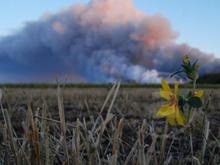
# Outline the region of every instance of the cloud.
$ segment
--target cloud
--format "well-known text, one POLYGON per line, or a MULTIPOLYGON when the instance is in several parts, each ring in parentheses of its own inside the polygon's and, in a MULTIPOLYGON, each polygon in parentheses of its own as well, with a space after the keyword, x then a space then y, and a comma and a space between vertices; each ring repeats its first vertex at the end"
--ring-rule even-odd
POLYGON ((200 74, 220 71, 220 60, 213 55, 201 52, 199 49, 193 48, 186 44, 178 44, 175 42, 178 35, 172 28, 168 20, 159 14, 153 15, 148 15, 136 9, 130 0, 94 0, 85 5, 74 5, 56 14, 46 14, 39 21, 27 23, 25 27, 18 32, 0 39, 0 73, 6 75, 11 78, 5 79, 5 81, 48 81, 56 75, 67 75, 73 78, 74 82, 80 81, 93 82, 112 82, 119 78, 125 81, 148 82, 158 82, 161 78, 162 73, 168 73, 172 72, 178 68, 183 54, 188 54, 195 59, 199 59, 203 66, 200 74))

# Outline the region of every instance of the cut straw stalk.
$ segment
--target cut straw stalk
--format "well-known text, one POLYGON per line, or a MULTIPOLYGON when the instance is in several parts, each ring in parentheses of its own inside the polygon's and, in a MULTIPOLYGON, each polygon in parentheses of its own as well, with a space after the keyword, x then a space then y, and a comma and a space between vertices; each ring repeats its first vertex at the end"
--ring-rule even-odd
POLYGON ((115 101, 120 87, 120 82, 121 81, 117 82, 116 88, 114 93, 113 96, 113 97, 108 110, 107 112, 107 116, 110 114, 115 101))
POLYGON ((110 161, 111 161, 111 165, 117 165, 118 154, 120 151, 119 152, 120 143, 120 139, 122 135, 123 128, 123 124, 124 120, 122 117, 119 122, 116 130, 114 134, 113 140, 112 155, 110 161))
POLYGON ((202 150, 202 154, 201 157, 200 162, 204 163, 205 158, 205 154, 207 143, 208 138, 209 134, 209 131, 210 123, 206 117, 205 115, 204 127, 203 140, 202 150))
MULTIPOLYGON (((49 165, 50 163, 50 153, 49 142, 49 138, 48 134, 49 130, 48 122, 47 120, 43 120, 42 122, 41 120, 41 128, 42 142, 43 140, 41 148, 43 148, 45 151, 45 162, 44 160, 45 165, 49 165)), ((44 98, 43 99, 43 103, 42 114, 43 118, 46 118, 47 116, 47 104, 44 98)))
POLYGON ((162 141, 160 151, 160 157, 159 164, 163 164, 161 163, 164 162, 165 154, 166 144, 167 138, 168 126, 168 122, 166 119, 166 122, 163 135, 162 136, 162 141))
POLYGON ((13 130, 11 122, 9 115, 7 111, 5 111, 5 114, 7 126, 8 133, 11 144, 14 154, 16 160, 16 164, 19 165, 21 164, 21 162, 18 150, 17 144, 14 138, 13 134, 13 130))
POLYGON ((95 144, 96 148, 100 148, 101 140, 103 133, 106 128, 107 124, 113 119, 114 115, 111 113, 112 107, 116 98, 120 86, 120 82, 116 83, 115 83, 111 89, 108 94, 100 111, 99 115, 96 120, 93 126, 91 133, 94 134, 98 134, 98 138, 96 140, 95 144), (111 97, 112 96, 113 98, 111 102, 110 106, 107 111, 107 115, 106 116, 104 120, 102 116, 103 115, 101 115, 107 103, 111 97), (100 126, 97 127, 98 123, 101 123, 100 126))
POLYGON ((139 154, 138 159, 139 164, 144 165, 145 165, 146 161, 145 153, 144 151, 145 147, 144 138, 145 140, 145 135, 147 127, 146 124, 146 120, 143 120, 142 126, 141 127, 139 131, 138 132, 138 156, 139 154))
MULTIPOLYGON (((59 124, 61 124, 61 121, 60 121, 53 119, 40 116, 36 115, 34 117, 39 119, 51 122, 59 124)), ((70 123, 66 122, 66 126, 74 128, 76 128, 76 125, 74 125, 70 123)))
POLYGON ((138 143, 138 139, 134 144, 129 153, 125 160, 125 161, 124 165, 126 165, 130 164, 130 159, 131 161, 132 157, 136 151, 137 149, 138 143))
POLYGON ((57 95, 58 105, 59 115, 61 127, 61 135, 63 138, 63 146, 67 161, 67 163, 68 165, 70 164, 69 157, 68 148, 66 140, 66 126, 65 117, 63 103, 63 99, 62 99, 60 86, 58 84, 57 91, 57 95))
MULTIPOLYGON (((18 165, 22 164, 21 163, 21 162, 18 150, 17 143, 15 141, 13 134, 13 128, 11 122, 11 120, 9 116, 8 111, 3 108, 2 102, 1 98, 2 100, 2 91, 0 91, 0 103, 1 109, 6 126, 7 133, 9 137, 10 143, 11 146, 15 157, 16 163, 18 165)), ((6 136, 7 138, 7 135, 6 136)))
POLYGON ((77 124, 75 129, 73 129, 72 144, 72 153, 73 153, 72 155, 74 164, 78 165, 82 164, 81 158, 80 155, 81 146, 80 143, 80 126, 77 118, 77 124))
POLYGON ((118 82, 114 84, 109 93, 107 96, 107 97, 101 109, 99 114, 100 114, 99 116, 101 117, 101 122, 103 119, 101 113, 102 113, 107 103, 111 96, 112 94, 113 96, 111 97, 113 97, 111 101, 110 105, 107 111, 107 114, 105 118, 105 121, 101 123, 104 123, 104 128, 103 125, 101 125, 95 130, 96 126, 96 125, 98 122, 99 119, 100 121, 100 118, 97 118, 94 126, 93 127, 92 131, 93 133, 94 129, 96 134, 102 127, 103 132, 104 131, 106 124, 110 121, 111 121, 114 115, 111 112, 112 108, 118 93, 120 86, 120 82, 118 82))
POLYGON ((155 154, 155 147, 157 139, 158 138, 156 134, 154 133, 150 136, 152 136, 153 140, 149 149, 146 155, 146 165, 150 165, 151 163, 152 155, 155 154))
POLYGON ((40 144, 39 135, 39 131, 36 125, 36 123, 34 119, 32 110, 31 105, 29 102, 28 107, 28 113, 29 125, 30 129, 28 133, 29 139, 29 140, 31 143, 33 147, 33 151, 31 155, 31 162, 35 162, 37 165, 41 164, 40 151, 40 144))
POLYGON ((114 92, 115 89, 117 85, 117 83, 115 83, 112 87, 108 93, 108 94, 104 102, 100 111, 100 115, 101 114, 106 106, 107 103, 114 92))

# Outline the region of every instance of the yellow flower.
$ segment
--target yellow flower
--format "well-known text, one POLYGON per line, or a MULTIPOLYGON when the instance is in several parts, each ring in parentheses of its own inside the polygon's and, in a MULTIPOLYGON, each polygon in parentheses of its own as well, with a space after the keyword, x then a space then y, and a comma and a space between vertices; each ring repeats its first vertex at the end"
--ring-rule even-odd
POLYGON ((197 90, 199 91, 195 91, 193 95, 193 96, 200 97, 204 96, 204 91, 202 90, 197 90))
POLYGON ((161 80, 162 88, 160 91, 160 96, 166 100, 167 100, 168 103, 161 106, 159 110, 156 115, 156 116, 161 117, 166 117, 169 123, 169 124, 174 125, 178 124, 181 125, 185 125, 186 120, 183 114, 179 109, 178 105, 178 101, 179 87, 178 89, 179 84, 177 82, 174 87, 174 92, 171 90, 169 86, 165 80, 161 80))

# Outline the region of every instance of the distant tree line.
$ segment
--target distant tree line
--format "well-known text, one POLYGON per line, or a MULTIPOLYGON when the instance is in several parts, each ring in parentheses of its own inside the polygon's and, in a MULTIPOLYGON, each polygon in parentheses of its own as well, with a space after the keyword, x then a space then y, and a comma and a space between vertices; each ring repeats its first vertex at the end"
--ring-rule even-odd
POLYGON ((200 84, 220 84, 220 73, 210 73, 212 74, 207 74, 200 76, 200 78, 196 81, 200 84))

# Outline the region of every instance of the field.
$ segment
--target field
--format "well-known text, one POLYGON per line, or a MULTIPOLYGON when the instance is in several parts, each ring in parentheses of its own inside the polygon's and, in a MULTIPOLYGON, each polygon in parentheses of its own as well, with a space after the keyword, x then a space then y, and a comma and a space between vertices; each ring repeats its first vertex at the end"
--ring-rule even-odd
MULTIPOLYGON (((12 164, 16 162, 18 164, 92 164, 137 164, 141 165, 162 164, 220 164, 220 88, 204 88, 206 94, 203 100, 207 102, 207 107, 196 112, 193 120, 188 126, 182 127, 172 127, 163 119, 159 119, 155 117, 155 113, 163 102, 159 95, 159 91, 157 86, 146 87, 144 86, 137 87, 121 86, 117 84, 111 86, 67 87, 59 88, 43 87, 39 88, 21 87, 8 87, 3 89, 3 95, 1 103, 0 126, 0 164, 12 164)), ((184 92, 189 89, 185 88, 184 92)))

